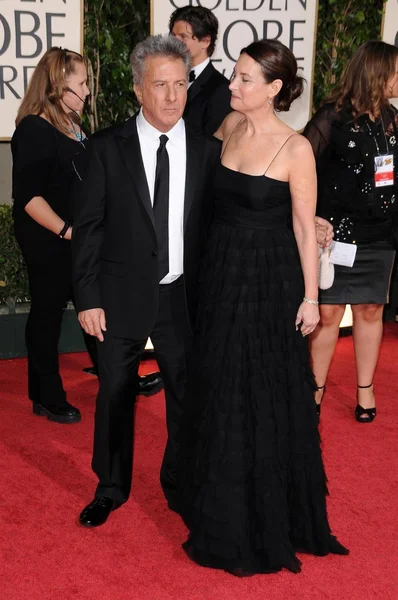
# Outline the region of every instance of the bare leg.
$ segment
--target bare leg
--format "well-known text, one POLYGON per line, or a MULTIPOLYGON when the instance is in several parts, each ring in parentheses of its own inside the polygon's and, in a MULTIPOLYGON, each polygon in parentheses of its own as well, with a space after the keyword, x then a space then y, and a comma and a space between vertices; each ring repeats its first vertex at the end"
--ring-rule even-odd
MULTIPOLYGON (((383 310, 383 305, 369 304, 358 304, 352 306, 353 316, 353 335, 356 363, 358 386, 368 386, 373 382, 373 378, 377 363, 382 336, 383 328, 382 318, 383 310)), ((373 386, 363 389, 358 388, 358 403, 364 408, 370 408, 375 406, 375 402, 373 390, 373 386)))
MULTIPOLYGON (((320 321, 316 329, 310 336, 310 349, 313 369, 317 386, 321 388, 325 385, 326 380, 331 361, 334 353, 339 333, 339 326, 345 311, 345 305, 335 305, 325 304, 320 306, 320 321)), ((318 405, 321 401, 325 390, 320 388, 315 395, 315 400, 318 405)))

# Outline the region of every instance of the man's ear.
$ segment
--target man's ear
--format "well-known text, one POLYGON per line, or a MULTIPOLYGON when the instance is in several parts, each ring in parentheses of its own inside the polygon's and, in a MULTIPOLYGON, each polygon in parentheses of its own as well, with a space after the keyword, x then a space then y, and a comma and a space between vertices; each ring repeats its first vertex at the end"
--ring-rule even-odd
POLYGON ((210 46, 211 40, 210 34, 200 39, 200 43, 202 47, 202 48, 206 49, 210 46))
POLYGON ((140 85, 134 84, 133 86, 133 90, 140 104, 142 104, 142 90, 140 85))

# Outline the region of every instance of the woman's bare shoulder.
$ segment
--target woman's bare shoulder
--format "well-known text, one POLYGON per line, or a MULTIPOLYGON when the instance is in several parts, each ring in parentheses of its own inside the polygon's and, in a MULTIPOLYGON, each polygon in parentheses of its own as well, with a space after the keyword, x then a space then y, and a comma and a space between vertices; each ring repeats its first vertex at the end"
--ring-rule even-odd
POLYGON ((215 132, 214 136, 218 139, 222 141, 227 138, 239 122, 244 118, 244 114, 234 111, 227 115, 217 131, 215 132))
POLYGON ((312 148, 310 142, 302 134, 292 131, 288 139, 289 147, 290 151, 297 153, 303 152, 308 153, 308 152, 312 153, 312 148))

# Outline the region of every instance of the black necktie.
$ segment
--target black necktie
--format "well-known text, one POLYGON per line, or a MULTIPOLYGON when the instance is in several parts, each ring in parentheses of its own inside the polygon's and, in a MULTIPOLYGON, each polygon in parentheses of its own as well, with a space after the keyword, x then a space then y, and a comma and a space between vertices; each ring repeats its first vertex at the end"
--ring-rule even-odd
POLYGON ((191 70, 189 74, 189 82, 191 83, 195 81, 196 77, 195 71, 193 70, 191 70))
POLYGON ((169 210, 169 181, 170 177, 169 172, 169 158, 166 146, 168 139, 167 135, 161 135, 159 147, 157 151, 157 157, 154 192, 154 202, 153 206, 156 232, 158 244, 159 276, 159 282, 169 273, 169 236, 168 232, 169 210))

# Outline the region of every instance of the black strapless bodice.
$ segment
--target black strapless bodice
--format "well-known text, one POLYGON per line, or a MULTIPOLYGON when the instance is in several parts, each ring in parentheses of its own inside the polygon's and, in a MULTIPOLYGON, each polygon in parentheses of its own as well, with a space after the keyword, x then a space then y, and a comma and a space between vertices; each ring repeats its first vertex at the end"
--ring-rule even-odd
POLYGON ((214 184, 215 204, 215 222, 257 229, 282 229, 291 228, 291 197, 288 183, 270 178, 265 175, 255 176, 242 173, 229 169, 220 163, 219 167, 216 172, 214 184))

